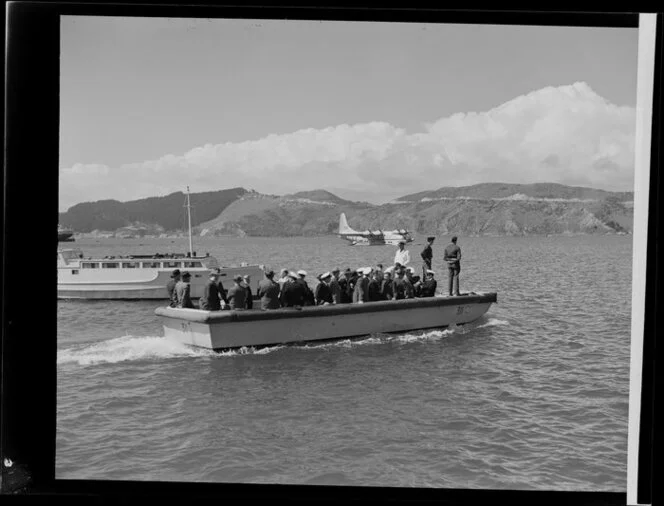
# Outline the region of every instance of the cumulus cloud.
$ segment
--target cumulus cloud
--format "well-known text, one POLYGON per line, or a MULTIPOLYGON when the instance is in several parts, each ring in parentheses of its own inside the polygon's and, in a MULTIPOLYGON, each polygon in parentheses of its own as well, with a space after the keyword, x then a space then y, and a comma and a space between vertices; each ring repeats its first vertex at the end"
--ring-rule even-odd
POLYGON ((78 164, 60 170, 60 199, 62 210, 78 202, 111 198, 124 201, 178 191, 188 186, 195 192, 241 186, 263 192, 280 194, 326 187, 391 197, 432 188, 490 182, 528 183, 546 181, 616 190, 630 190, 633 184, 635 108, 617 106, 600 97, 584 82, 567 86, 545 88, 517 98, 486 112, 458 113, 426 125, 422 132, 410 133, 392 124, 377 122, 304 130, 237 143, 207 144, 178 155, 168 153, 159 159, 112 167, 96 164, 78 164))

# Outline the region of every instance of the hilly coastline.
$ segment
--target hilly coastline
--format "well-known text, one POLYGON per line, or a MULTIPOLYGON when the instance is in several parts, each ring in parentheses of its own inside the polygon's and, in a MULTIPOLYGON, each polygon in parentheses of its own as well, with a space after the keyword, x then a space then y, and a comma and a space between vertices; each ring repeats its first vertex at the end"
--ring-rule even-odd
MULTIPOLYGON (((242 188, 191 194, 193 234, 203 236, 310 236, 331 235, 337 233, 340 213, 345 212, 350 226, 357 230, 406 228, 417 234, 456 234, 468 236, 497 235, 612 234, 630 234, 633 226, 633 192, 608 192, 608 191, 549 183, 529 184, 485 183, 466 187, 448 187, 407 195, 381 205, 346 200, 322 189, 280 196, 263 194, 242 188)), ((115 237, 180 236, 186 233, 185 195, 181 191, 162 197, 154 197, 122 203, 114 200, 81 203, 60 214, 60 224, 74 229, 78 235, 115 237)))

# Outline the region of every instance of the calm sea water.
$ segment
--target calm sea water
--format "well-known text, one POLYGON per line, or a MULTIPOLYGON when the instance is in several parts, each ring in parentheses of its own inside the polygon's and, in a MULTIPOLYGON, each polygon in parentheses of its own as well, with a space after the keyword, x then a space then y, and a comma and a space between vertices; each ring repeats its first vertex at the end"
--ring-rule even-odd
MULTIPOLYGON (((166 340, 154 310, 158 302, 58 301, 58 390, 56 475, 58 479, 101 479, 518 489, 549 489, 587 491, 626 491, 632 238, 579 236, 540 238, 460 238, 462 253, 461 291, 498 291, 498 301, 483 318, 469 326, 304 346, 287 346, 223 353, 190 349, 166 340)), ((197 239, 195 250, 214 254, 223 263, 246 262, 318 272, 338 268, 391 263, 395 247, 352 247, 333 238, 287 238, 197 239)), ((93 255, 185 251, 186 240, 158 239, 87 240, 72 244, 93 255)), ((434 269, 442 270, 442 240, 434 247, 434 269)), ((408 247, 417 258, 423 245, 417 242, 408 247)))

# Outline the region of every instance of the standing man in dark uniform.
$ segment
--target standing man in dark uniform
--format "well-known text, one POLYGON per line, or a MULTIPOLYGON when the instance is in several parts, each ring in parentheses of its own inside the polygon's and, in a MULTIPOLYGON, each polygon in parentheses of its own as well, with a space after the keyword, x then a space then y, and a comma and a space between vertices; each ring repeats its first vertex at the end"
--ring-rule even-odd
POLYGON ((432 247, 435 237, 427 237, 427 245, 421 253, 421 256, 423 260, 423 280, 426 276, 426 271, 432 269, 432 247))
POLYGON ((453 236, 449 245, 445 247, 444 255, 444 259, 448 264, 448 269, 449 279, 448 288, 449 296, 453 295, 458 296, 460 295, 459 288, 459 282, 460 264, 461 252, 460 248, 457 244, 457 237, 453 236))
POLYGON ((296 281, 302 288, 302 291, 304 295, 304 301, 303 305, 315 305, 314 295, 305 278, 307 274, 305 270, 299 270, 297 273, 299 277, 296 281))
POLYGON ((181 274, 179 269, 175 269, 172 273, 169 281, 166 286, 167 291, 169 300, 169 307, 177 307, 177 298, 175 290, 175 285, 179 282, 181 278, 181 274))
POLYGON ((175 289, 177 300, 177 308, 194 308, 190 295, 190 279, 191 277, 189 272, 184 272, 182 275, 182 279, 176 284, 175 289))
POLYGON ((279 298, 280 292, 280 287, 278 283, 274 281, 274 271, 268 270, 265 274, 265 279, 260 281, 257 294, 261 302, 261 309, 265 310, 280 309, 280 304, 279 298))
POLYGON ((213 311, 220 310, 220 301, 217 283, 217 275, 214 271, 209 274, 209 279, 204 288, 204 293, 199 302, 200 309, 204 310, 213 311))

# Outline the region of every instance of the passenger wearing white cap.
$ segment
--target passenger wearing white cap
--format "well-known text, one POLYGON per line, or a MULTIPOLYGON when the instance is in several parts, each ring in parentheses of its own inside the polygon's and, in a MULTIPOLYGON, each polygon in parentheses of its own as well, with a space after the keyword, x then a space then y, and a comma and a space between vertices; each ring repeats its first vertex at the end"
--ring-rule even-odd
POLYGON ((284 284, 281 293, 281 298, 282 306, 287 307, 298 307, 304 305, 304 298, 305 294, 302 286, 299 282, 298 274, 292 271, 288 273, 288 279, 284 284))
POLYGON ((434 278, 435 273, 430 269, 426 271, 426 279, 422 282, 420 290, 420 297, 434 297, 437 287, 437 282, 434 278))
POLYGON ((330 271, 320 275, 320 281, 317 285, 315 291, 315 301, 316 305, 333 304, 332 292, 330 288, 330 281, 332 277, 330 271))
POLYGON ((303 270, 299 270, 297 273, 299 277, 296 281, 302 288, 304 296, 304 300, 303 305, 307 306, 310 305, 315 305, 315 301, 313 292, 305 279, 306 275, 307 277, 307 272, 303 270))

